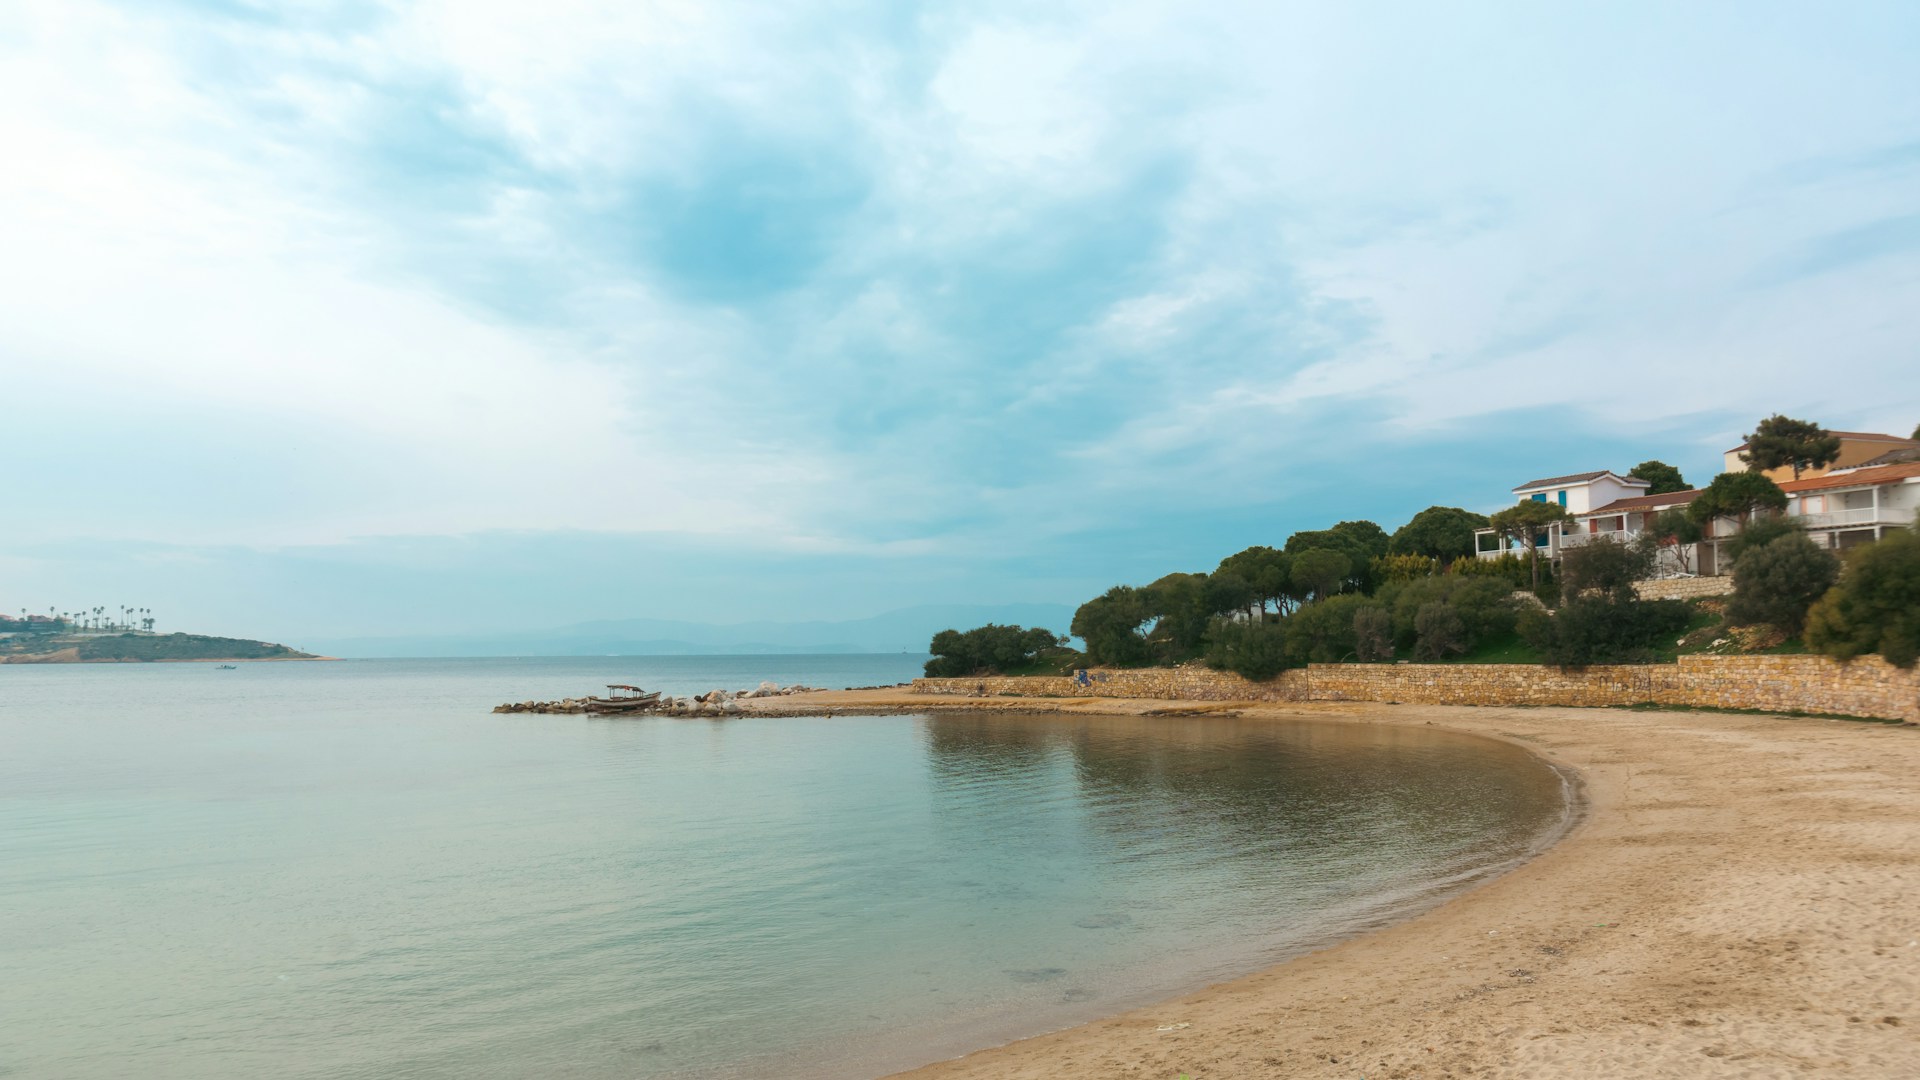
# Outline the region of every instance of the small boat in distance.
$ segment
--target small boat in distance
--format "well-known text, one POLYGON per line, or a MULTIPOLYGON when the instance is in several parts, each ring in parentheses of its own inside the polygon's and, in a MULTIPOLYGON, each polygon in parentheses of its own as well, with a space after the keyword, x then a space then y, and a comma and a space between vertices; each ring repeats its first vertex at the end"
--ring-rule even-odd
POLYGON ((237 666, 232 664, 221 664, 216 666, 215 670, 237 670, 237 666))
POLYGON ((660 691, 648 692, 641 687, 624 684, 608 684, 609 696, 604 698, 591 697, 584 699, 587 712, 619 712, 642 711, 656 706, 661 696, 660 691))

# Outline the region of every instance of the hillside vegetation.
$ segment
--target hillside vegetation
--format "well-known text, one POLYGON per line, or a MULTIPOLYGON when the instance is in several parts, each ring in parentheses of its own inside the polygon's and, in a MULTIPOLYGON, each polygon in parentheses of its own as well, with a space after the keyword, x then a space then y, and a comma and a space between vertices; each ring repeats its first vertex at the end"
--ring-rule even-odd
POLYGON ((39 659, 45 662, 124 662, 286 660, 315 658, 310 654, 269 642, 184 633, 160 634, 127 633, 118 635, 73 638, 49 636, 29 639, 14 638, 4 650, 4 658, 23 663, 39 659))

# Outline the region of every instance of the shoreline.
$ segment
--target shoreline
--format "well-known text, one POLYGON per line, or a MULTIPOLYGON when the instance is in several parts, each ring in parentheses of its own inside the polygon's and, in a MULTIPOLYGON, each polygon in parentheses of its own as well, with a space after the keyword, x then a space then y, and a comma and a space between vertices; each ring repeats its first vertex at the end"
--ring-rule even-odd
POLYGON ((1920 876, 1920 737, 1909 727, 1768 715, 1592 709, 1170 701, 1137 699, 935 698, 893 690, 809 694, 805 714, 992 710, 1089 715, 1236 715, 1438 727, 1517 743, 1579 779, 1585 814, 1545 851, 1410 918, 1227 982, 1080 1025, 893 1074, 897 1080, 1092 1080, 1108 1077, 1500 1077, 1771 1075, 1896 1076, 1919 1054, 1920 915, 1911 915, 1911 882, 1920 876))

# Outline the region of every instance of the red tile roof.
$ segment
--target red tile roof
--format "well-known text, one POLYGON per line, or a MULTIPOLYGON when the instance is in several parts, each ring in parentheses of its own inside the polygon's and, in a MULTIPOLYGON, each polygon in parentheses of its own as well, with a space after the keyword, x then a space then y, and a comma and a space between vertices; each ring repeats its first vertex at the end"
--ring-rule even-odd
POLYGON ((1687 505, 1700 495, 1700 489, 1690 489, 1684 491, 1633 497, 1616 500, 1600 508, 1576 515, 1581 518, 1605 514, 1665 509, 1670 507, 1687 505))
POLYGON ((1790 494, 1807 491, 1862 486, 1870 486, 1920 477, 1920 462, 1903 463, 1848 470, 1780 484, 1781 489, 1790 494))

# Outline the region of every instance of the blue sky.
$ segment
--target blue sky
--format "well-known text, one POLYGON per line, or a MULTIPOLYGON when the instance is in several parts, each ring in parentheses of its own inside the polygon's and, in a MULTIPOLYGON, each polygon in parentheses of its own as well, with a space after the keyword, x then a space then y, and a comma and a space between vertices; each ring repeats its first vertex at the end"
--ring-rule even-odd
POLYGON ((25 1, 0 9, 0 375, 0 419, 14 438, 0 551, 0 607, 153 606, 170 626, 277 637, 488 630, 606 618, 847 618, 920 603, 1068 602, 1352 516, 1394 526, 1433 502, 1491 510, 1527 478, 1664 458, 1702 482, 1757 417, 1781 410, 1843 429, 1908 432, 1920 417, 1920 103, 1912 71, 1920 14, 1912 4, 1300 5, 1053 4, 349 3, 25 1))

